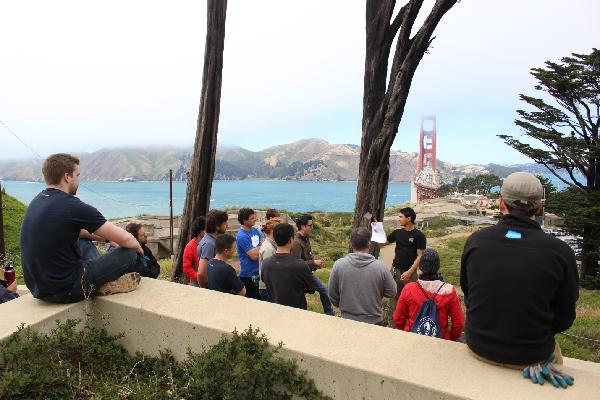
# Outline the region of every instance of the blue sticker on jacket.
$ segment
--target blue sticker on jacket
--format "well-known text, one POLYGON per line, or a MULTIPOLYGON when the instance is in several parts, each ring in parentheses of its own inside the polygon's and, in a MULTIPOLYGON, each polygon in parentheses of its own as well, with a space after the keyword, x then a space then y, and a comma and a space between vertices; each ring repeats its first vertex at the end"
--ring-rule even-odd
POLYGON ((506 238, 511 239, 520 239, 522 238, 522 234, 520 232, 512 230, 508 230, 505 236, 506 238))

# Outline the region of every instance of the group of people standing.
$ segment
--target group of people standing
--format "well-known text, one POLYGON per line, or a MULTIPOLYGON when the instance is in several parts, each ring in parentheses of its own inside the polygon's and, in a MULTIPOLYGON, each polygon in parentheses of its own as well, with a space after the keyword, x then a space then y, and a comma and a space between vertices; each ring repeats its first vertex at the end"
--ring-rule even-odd
POLYGON ((183 252, 183 271, 190 285, 248 297, 303 309, 307 308, 306 293, 318 292, 325 314, 335 315, 333 306, 339 307, 342 317, 372 324, 384 325, 382 298, 395 299, 394 323, 398 329, 411 330, 420 305, 431 296, 440 309, 442 337, 456 341, 461 336, 464 318, 457 292, 453 286, 444 282, 438 271, 440 267, 439 255, 433 250, 426 248, 426 237, 415 226, 416 213, 409 207, 400 210, 399 220, 400 228, 393 231, 384 245, 395 243, 395 255, 391 270, 382 262, 370 254, 371 234, 367 228, 354 229, 351 234, 352 252, 334 263, 327 288, 313 273, 324 266, 323 260, 314 258, 310 239, 315 224, 312 215, 302 214, 296 221, 296 229, 284 221, 276 210, 271 209, 266 212, 265 223, 256 229, 256 212, 248 207, 240 209, 237 216, 240 228, 235 238, 227 233, 229 216, 225 211, 213 209, 193 222, 192 237, 183 252), (228 261, 234 253, 233 243, 236 243, 240 266, 238 275, 228 261), (421 268, 421 278, 417 281, 417 268, 421 268))
MULTIPOLYGON (((314 221, 310 215, 302 215, 296 222, 297 232, 272 209, 260 231, 255 227, 257 213, 245 207, 237 214, 241 227, 236 238, 226 233, 228 214, 216 209, 194 222, 191 240, 184 250, 183 269, 192 285, 299 308, 307 309, 305 293, 319 292, 325 313, 334 315, 332 304, 340 309, 342 317, 373 324, 383 324, 382 297, 396 299, 393 322, 398 329, 411 330, 424 303, 434 302, 443 338, 458 341, 465 321, 456 289, 440 275, 440 257, 435 251, 426 247, 426 238, 414 225, 416 215, 411 208, 401 209, 399 219, 401 227, 388 235, 386 244, 395 243, 396 251, 391 271, 368 251, 371 244, 369 228, 356 228, 351 233, 352 252, 334 263, 327 289, 313 273, 325 264, 313 256, 310 240, 314 221), (239 277, 228 261, 234 252, 235 242, 240 262, 239 277)), ((503 180, 499 207, 504 216, 496 225, 474 232, 466 242, 461 260, 460 283, 467 312, 465 331, 466 343, 472 355, 485 362, 522 370, 525 377, 541 385, 546 379, 559 388, 573 385, 573 378, 559 370, 562 359, 555 335, 568 329, 575 319, 575 307, 578 296, 578 272, 573 250, 565 243, 543 232, 534 217, 542 208, 543 187, 533 174, 517 172, 503 180)), ((25 282, 34 297, 53 303, 77 302, 91 295, 105 295, 135 290, 143 274, 156 274, 144 249, 144 234, 140 226, 130 226, 129 232, 107 221, 98 210, 75 197, 79 183, 79 160, 70 154, 54 154, 45 160, 42 170, 47 187, 31 201, 21 226, 20 247, 25 282), (110 242, 115 249, 103 255, 86 256, 79 240, 87 235, 110 242)))
POLYGON ((296 222, 297 233, 293 226, 283 221, 279 213, 273 209, 266 211, 266 220, 259 231, 256 227, 256 212, 249 208, 241 208, 238 213, 238 221, 241 226, 235 238, 227 233, 228 215, 225 211, 213 209, 205 216, 197 218, 192 225, 192 238, 185 247, 183 255, 183 271, 190 285, 206 288, 299 308, 307 308, 305 293, 319 292, 325 313, 330 315, 334 313, 327 289, 312 272, 324 267, 324 260, 314 259, 310 241, 313 225, 312 215, 302 215, 296 222), (234 254, 233 247, 235 242, 240 263, 239 276, 237 276, 233 267, 225 262, 234 254))

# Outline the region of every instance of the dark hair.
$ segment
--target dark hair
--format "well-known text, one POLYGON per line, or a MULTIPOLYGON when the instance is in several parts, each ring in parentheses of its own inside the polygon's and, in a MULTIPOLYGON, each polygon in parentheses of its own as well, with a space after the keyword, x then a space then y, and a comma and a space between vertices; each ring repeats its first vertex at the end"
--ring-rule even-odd
POLYGON ((266 212, 266 217, 265 215, 266 220, 268 220, 272 218, 280 217, 280 213, 275 209, 268 209, 266 212))
POLYGON ((222 211, 217 209, 213 209, 209 211, 206 217, 206 233, 216 233, 217 227, 228 220, 228 214, 224 211, 222 211))
POLYGON ((369 247, 370 243, 370 239, 371 235, 368 229, 364 227, 360 227, 352 230, 351 235, 351 242, 353 250, 363 250, 369 247))
POLYGON ((79 165, 80 160, 76 157, 65 153, 57 153, 49 156, 44 162, 42 167, 42 171, 46 184, 51 185, 59 184, 65 173, 71 175, 75 169, 75 165, 79 165))
POLYGON ((308 222, 314 219, 313 218, 311 215, 307 214, 302 214, 296 221, 296 225, 298 230, 300 230, 302 226, 304 226, 308 225, 308 222))
POLYGON ((202 216, 195 218, 192 224, 191 235, 193 237, 197 237, 201 231, 205 230, 206 226, 206 218, 203 216, 202 216))
POLYGON ((415 211, 411 208, 410 207, 406 207, 399 210, 399 212, 405 216, 405 217, 410 218, 412 223, 414 224, 416 219, 416 215, 415 211))
POLYGON ((142 224, 133 222, 126 225, 125 230, 131 234, 137 239, 137 234, 138 236, 139 231, 142 227, 142 224))
POLYGON ((273 231, 273 236, 275 241, 278 246, 283 246, 287 244, 294 235, 294 230, 293 226, 287 223, 281 223, 276 225, 273 231))
POLYGON ((440 259, 439 255, 435 249, 427 248, 423 250, 422 256, 420 262, 419 268, 423 273, 425 275, 437 275, 439 271, 440 267, 440 259))
POLYGON ((513 203, 509 204, 509 202, 505 201, 506 208, 511 215, 522 218, 530 218, 537 213, 538 207, 532 206, 528 204, 518 204, 513 203))
POLYGON ((226 250, 230 249, 235 241, 234 237, 228 234, 222 234, 218 235, 215 242, 216 242, 216 253, 219 254, 223 253, 226 250))
POLYGON ((243 225, 245 221, 247 221, 253 213, 254 214, 255 214, 254 210, 249 208, 241 208, 238 213, 238 220, 241 225, 243 225))

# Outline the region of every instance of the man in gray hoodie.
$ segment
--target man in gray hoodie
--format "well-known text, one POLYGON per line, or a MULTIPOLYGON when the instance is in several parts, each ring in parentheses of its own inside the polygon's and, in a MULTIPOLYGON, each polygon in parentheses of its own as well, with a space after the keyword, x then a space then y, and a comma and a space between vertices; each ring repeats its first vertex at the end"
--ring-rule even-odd
POLYGON ((381 325, 383 321, 382 312, 382 297, 395 298, 397 286, 391 273, 384 263, 378 260, 369 254, 370 234, 369 230, 365 228, 355 228, 351 234, 351 241, 353 252, 335 262, 329 281, 329 296, 332 303, 341 310, 341 317, 362 322, 381 325))

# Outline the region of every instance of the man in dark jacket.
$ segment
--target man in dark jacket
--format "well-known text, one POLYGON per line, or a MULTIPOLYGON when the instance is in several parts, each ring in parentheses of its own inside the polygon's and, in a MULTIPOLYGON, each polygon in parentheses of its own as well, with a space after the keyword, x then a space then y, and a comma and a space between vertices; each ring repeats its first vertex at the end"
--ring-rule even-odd
POLYGON ((292 246, 294 234, 294 228, 289 224, 285 223, 281 223, 274 227, 273 234, 274 240, 277 245, 276 253, 272 256, 264 260, 261 270, 261 277, 265 284, 269 297, 274 303, 302 309, 307 309, 307 305, 305 293, 314 293, 316 288, 311 271, 307 263, 297 258, 290 254, 292 246))
MULTIPOLYGON (((323 268, 324 262, 319 259, 314 259, 310 241, 310 236, 313 230, 313 219, 311 215, 303 214, 296 222, 298 231, 292 245, 291 254, 295 258, 300 259, 306 262, 312 271, 323 268)), ((335 315, 328 293, 327 287, 313 274, 313 280, 317 291, 319 292, 320 298, 325 314, 330 315, 335 315)))
POLYGON ((461 262, 461 284, 467 308, 466 341, 469 348, 480 359, 505 366, 521 368, 538 364, 552 368, 555 361, 562 362, 559 349, 555 344, 554 335, 569 328, 575 319, 575 307, 578 296, 578 279, 576 262, 573 250, 564 242, 544 232, 533 217, 542 207, 543 188, 539 180, 531 173, 517 172, 506 178, 501 188, 500 209, 504 216, 497 225, 475 232, 466 242, 461 262))

